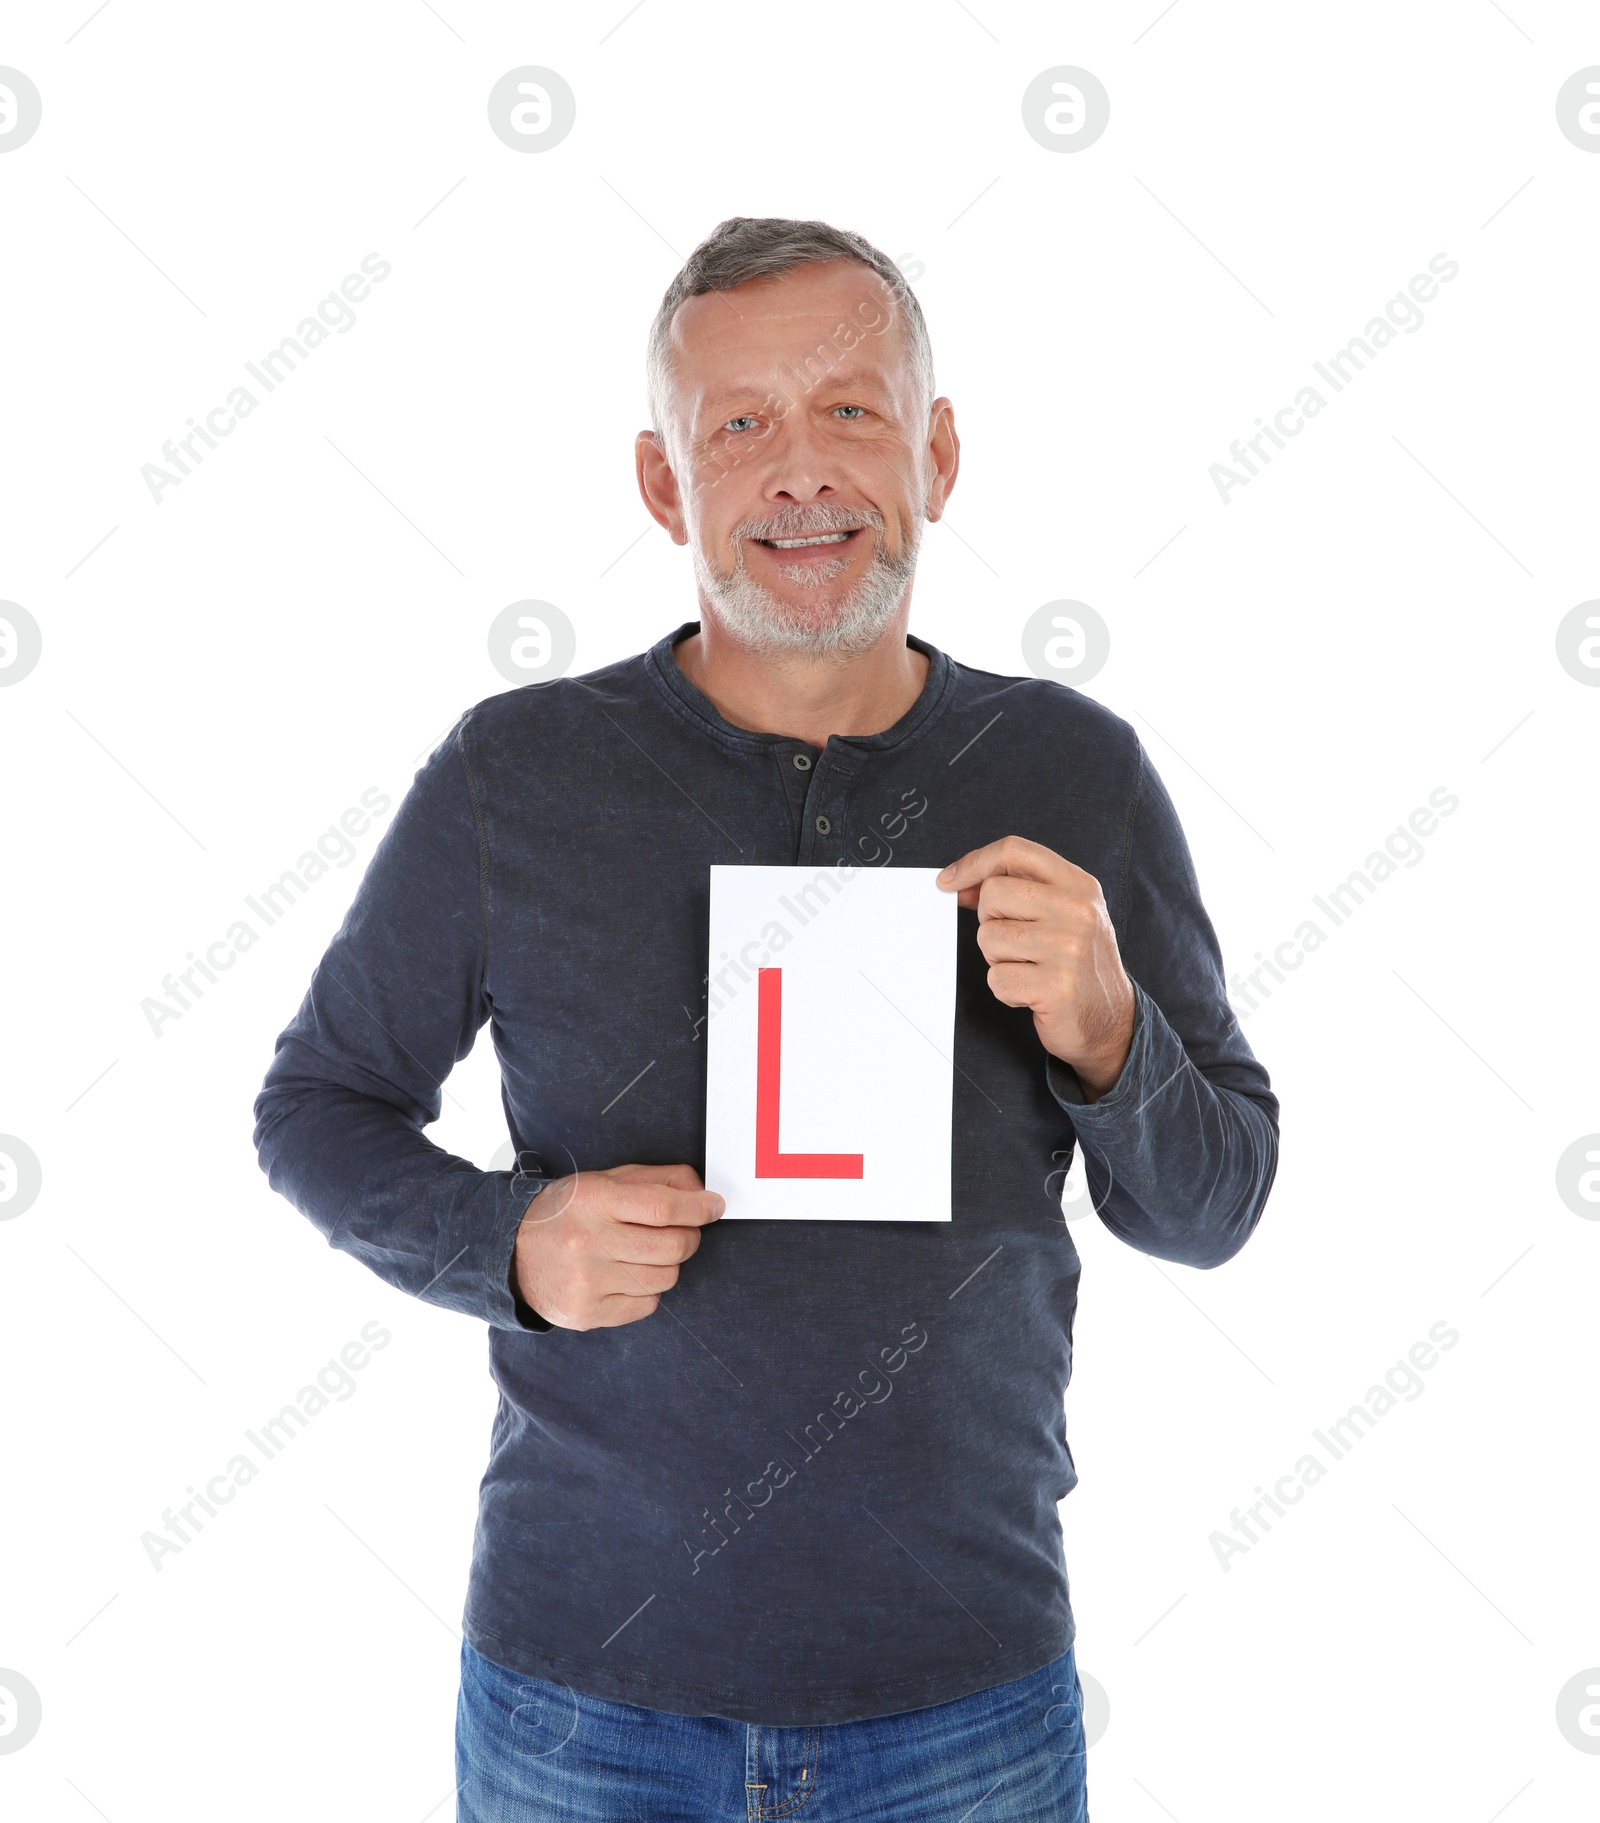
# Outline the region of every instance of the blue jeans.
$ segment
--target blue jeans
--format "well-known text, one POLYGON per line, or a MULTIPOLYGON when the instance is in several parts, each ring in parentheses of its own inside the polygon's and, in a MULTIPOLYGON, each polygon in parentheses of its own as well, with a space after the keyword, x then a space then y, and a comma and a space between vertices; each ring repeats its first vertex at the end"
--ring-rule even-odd
POLYGON ((1087 1823, 1081 1693, 1072 1650, 1030 1675, 949 1702, 891 1715, 811 1727, 746 1724, 711 1715, 686 1716, 588 1696, 510 1671, 464 1644, 456 1737, 459 1823, 745 1823, 782 1818, 824 1823, 1087 1823))

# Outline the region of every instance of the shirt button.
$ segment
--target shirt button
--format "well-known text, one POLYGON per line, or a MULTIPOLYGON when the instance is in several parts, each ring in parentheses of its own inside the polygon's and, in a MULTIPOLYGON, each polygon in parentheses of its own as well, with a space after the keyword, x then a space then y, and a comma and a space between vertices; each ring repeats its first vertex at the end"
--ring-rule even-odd
POLYGON ((831 822, 827 816, 818 816, 815 820, 815 828, 818 833, 825 836, 831 832, 831 822))
POLYGON ((803 772, 811 770, 812 762, 809 756, 803 753, 797 753, 792 756, 795 768, 803 772))

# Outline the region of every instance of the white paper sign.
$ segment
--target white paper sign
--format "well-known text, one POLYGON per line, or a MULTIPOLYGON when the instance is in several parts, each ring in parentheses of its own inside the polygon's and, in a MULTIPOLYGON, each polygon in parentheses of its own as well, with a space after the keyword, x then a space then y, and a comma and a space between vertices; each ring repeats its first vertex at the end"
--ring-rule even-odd
POLYGON ((710 869, 706 1186, 726 1198, 725 1218, 904 1221, 950 1221, 950 1162, 957 927, 955 895, 938 889, 933 868, 714 867, 710 869))

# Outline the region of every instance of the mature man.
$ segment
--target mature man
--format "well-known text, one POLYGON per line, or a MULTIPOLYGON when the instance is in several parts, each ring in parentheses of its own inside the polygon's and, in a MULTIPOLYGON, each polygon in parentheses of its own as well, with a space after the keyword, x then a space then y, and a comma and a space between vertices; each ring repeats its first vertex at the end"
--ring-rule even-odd
MULTIPOLYGON (((1230 1259, 1252 1232, 1276 1172, 1278 1104, 1226 1001, 1218 948, 1173 805, 1129 724, 1070 688, 970 670, 907 632, 921 526, 941 517, 960 457, 950 401, 935 394, 922 312, 891 261, 859 237, 816 222, 736 218, 699 246, 665 295, 648 344, 652 427, 636 441, 644 504, 694 560, 700 615, 644 653, 587 675, 492 696, 466 713, 420 770, 277 1051, 257 1104, 257 1148, 270 1180, 337 1245, 407 1292, 486 1321, 500 1398, 472 1559, 457 1734, 462 1819, 807 1817, 913 1823, 1086 1818, 1081 1700, 1057 1505, 1077 1481, 1062 1422, 1080 1263, 1058 1199, 1075 1143, 1100 1220, 1142 1252, 1204 1268, 1230 1259), (950 1222, 728 1221, 703 1183, 709 866, 849 862, 943 868, 960 908, 950 1222), (429 1142, 443 1080, 490 1019, 518 1168, 487 1172, 429 1142)), ((864 1098, 878 1069, 844 1024, 829 1067, 864 1098)))

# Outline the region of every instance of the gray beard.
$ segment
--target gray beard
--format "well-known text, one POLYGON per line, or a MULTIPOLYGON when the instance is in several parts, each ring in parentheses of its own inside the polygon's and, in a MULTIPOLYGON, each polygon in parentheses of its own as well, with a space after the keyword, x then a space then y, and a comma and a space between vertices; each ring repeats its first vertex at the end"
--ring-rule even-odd
MULTIPOLYGON (((845 559, 832 566, 792 570, 791 577, 818 597, 815 608, 788 604, 751 576, 745 566, 743 535, 738 538, 739 560, 731 573, 717 574, 709 568, 697 542, 693 545, 696 577, 703 596, 727 631, 744 647, 764 655, 799 654, 840 659, 858 657, 877 643, 892 623, 913 576, 921 540, 921 525, 914 522, 909 542, 897 560, 884 554, 880 523, 869 570, 842 599, 829 603, 820 594, 845 566, 845 559)), ((837 528, 816 522, 827 510, 812 508, 806 516, 812 522, 795 529, 766 533, 770 536, 797 536, 837 528)), ((849 515, 850 526, 861 524, 860 515, 849 515)))

